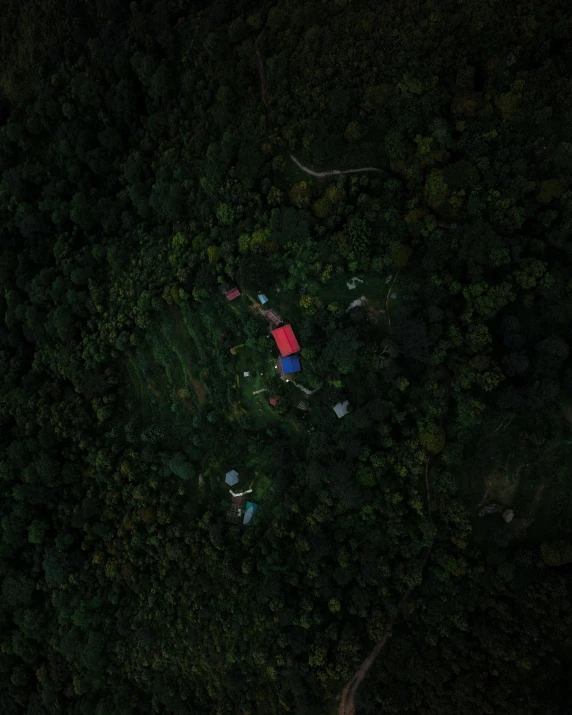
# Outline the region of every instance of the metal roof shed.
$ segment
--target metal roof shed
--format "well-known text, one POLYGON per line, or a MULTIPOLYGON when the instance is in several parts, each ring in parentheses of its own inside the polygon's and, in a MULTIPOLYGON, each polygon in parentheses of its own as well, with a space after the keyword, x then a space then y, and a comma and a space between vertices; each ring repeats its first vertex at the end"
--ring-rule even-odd
POLYGON ((282 356, 285 357, 299 351, 300 347, 292 329, 291 325, 288 324, 272 331, 272 334, 276 342, 282 356))
POLYGON ((263 305, 268 302, 268 299, 266 295, 261 293, 262 294, 258 294, 258 298, 259 302, 263 305))
POLYGON ((346 400, 346 401, 342 403, 342 402, 336 404, 333 408, 338 418, 342 418, 344 416, 348 413, 349 401, 346 400))
POLYGON ((281 358, 281 365, 282 373, 287 374, 298 372, 301 370, 299 356, 294 355, 290 356, 281 358))
POLYGON ((235 287, 226 293, 226 297, 228 301, 230 301, 240 296, 241 294, 238 288, 235 287))
POLYGON ((238 473, 233 469, 226 474, 225 481, 229 486, 233 486, 238 483, 239 479, 238 478, 238 473))

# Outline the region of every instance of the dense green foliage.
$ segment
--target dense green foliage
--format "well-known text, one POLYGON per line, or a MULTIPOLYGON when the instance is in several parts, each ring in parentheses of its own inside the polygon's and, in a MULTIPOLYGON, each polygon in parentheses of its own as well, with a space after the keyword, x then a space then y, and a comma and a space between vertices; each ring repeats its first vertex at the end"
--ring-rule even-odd
POLYGON ((7 4, 2 43, 0 154, 0 526, 0 713, 118 715, 149 713, 331 713, 343 686, 386 632, 403 593, 416 587, 392 630, 392 637, 358 693, 357 712, 443 715, 568 713, 572 647, 571 567, 572 281, 572 146, 571 13, 561 2, 317 0, 305 2, 135 2, 29 2, 7 4), (308 411, 297 410, 300 392, 271 373, 276 353, 264 320, 247 306, 259 289, 294 327, 300 342, 308 411), (232 468, 255 479, 260 510, 249 528, 227 524, 224 473, 232 468), (296 167, 289 153, 314 170, 378 167, 380 171, 314 179, 296 167), (255 367, 252 384, 279 397, 273 409, 236 375, 255 367), (477 514, 491 500, 515 510, 514 520, 477 514), (230 304, 216 288, 224 283, 241 287, 242 297, 230 304), (346 399, 352 411, 338 420, 331 406, 346 399), (355 275, 365 281, 352 292, 346 284, 355 275), (364 305, 345 311, 363 293, 364 305))

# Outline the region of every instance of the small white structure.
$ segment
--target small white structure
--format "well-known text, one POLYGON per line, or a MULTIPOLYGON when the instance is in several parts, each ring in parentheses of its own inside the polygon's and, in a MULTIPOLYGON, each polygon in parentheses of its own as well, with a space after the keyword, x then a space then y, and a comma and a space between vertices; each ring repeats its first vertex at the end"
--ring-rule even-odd
POLYGON ((232 487, 233 486, 239 481, 238 476, 239 476, 237 471, 233 469, 226 474, 225 480, 226 484, 227 484, 232 487))
POLYGON ((356 287, 356 282, 364 283, 362 282, 365 282, 361 279, 357 277, 353 277, 350 281, 346 283, 347 286, 349 290, 354 290, 356 287))
POLYGON ((268 299, 266 295, 261 293, 262 294, 258 294, 258 298, 259 302, 263 305, 268 302, 268 299))
POLYGON ((240 497, 246 494, 251 493, 252 493, 253 489, 249 489, 241 493, 234 493, 231 488, 229 491, 229 493, 234 497, 240 497))
POLYGON ((338 418, 341 418, 347 414, 349 405, 349 401, 346 400, 346 401, 336 404, 333 408, 338 418))
POLYGON ((249 371, 245 371, 244 373, 244 377, 248 377, 250 376, 250 372, 249 371))
POLYGON ((502 513, 503 518, 506 523, 510 523, 513 520, 514 516, 514 511, 511 509, 507 509, 502 513))
POLYGON ((366 301, 367 300, 365 296, 361 296, 361 297, 355 300, 349 304, 346 310, 346 313, 353 309, 357 307, 361 307, 366 301))

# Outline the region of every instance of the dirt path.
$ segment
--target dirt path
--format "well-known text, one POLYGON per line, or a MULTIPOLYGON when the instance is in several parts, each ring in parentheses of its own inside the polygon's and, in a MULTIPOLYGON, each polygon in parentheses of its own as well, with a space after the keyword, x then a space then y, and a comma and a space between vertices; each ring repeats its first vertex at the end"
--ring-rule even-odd
MULTIPOLYGON (((309 175, 317 178, 321 178, 334 175, 339 175, 362 172, 383 172, 382 169, 374 167, 366 167, 354 169, 342 170, 335 169, 319 172, 317 172, 303 165, 294 155, 290 154, 292 161, 303 171, 309 175)), ((266 24, 255 41, 255 49, 260 80, 260 87, 261 99, 266 109, 269 127, 271 124, 271 115, 269 106, 266 95, 266 83, 264 69, 264 62, 261 54, 258 45, 266 29, 266 24)))
MULTIPOLYGON (((339 699, 338 715, 355 715, 355 695, 359 686, 366 676, 377 658, 389 641, 393 629, 404 607, 410 599, 416 589, 415 585, 406 591, 397 605, 389 625, 388 630, 382 640, 378 642, 343 689, 339 699)), ((446 403, 440 419, 440 424, 443 428, 448 416, 451 384, 451 376, 446 367, 442 366, 447 395, 446 403)), ((425 473, 426 498, 429 522, 433 524, 431 497, 431 492, 429 476, 429 469, 433 456, 427 458, 425 473)), ((423 573, 432 552, 433 543, 428 548, 422 563, 421 573, 423 573)))
MULTIPOLYGON (((392 630, 400 615, 403 609, 415 591, 415 587, 412 587, 405 592, 397 606, 390 622, 388 631, 382 640, 376 645, 344 688, 340 697, 340 702, 338 710, 338 715, 355 715, 355 695, 360 684, 364 680, 376 659, 388 643, 392 634, 392 630)), ((427 552, 422 565, 422 571, 424 570, 430 556, 432 549, 431 545, 427 552)))
POLYGON ((321 178, 334 175, 339 175, 362 172, 383 172, 383 170, 375 167, 366 167, 353 169, 341 170, 334 169, 320 172, 317 172, 305 166, 292 154, 289 154, 291 160, 303 171, 309 175, 317 178, 321 178))

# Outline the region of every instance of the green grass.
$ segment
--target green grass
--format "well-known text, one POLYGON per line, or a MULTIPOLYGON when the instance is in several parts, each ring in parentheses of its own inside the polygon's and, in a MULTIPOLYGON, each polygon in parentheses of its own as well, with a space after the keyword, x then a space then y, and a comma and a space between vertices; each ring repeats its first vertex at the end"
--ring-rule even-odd
POLYGON ((171 306, 158 315, 147 334, 146 339, 125 355, 124 368, 135 399, 135 413, 144 426, 155 423, 170 427, 173 437, 185 444, 192 433, 192 418, 201 406, 209 401, 210 393, 204 379, 199 373, 198 365, 200 352, 207 338, 204 329, 187 308, 171 306), (192 331, 188 328, 192 321, 193 325, 192 331))
POLYGON ((239 349, 235 358, 236 362, 236 370, 239 382, 239 394, 241 403, 255 422, 263 424, 269 422, 279 422, 276 411, 268 404, 269 391, 255 394, 252 393, 266 388, 266 379, 275 374, 275 362, 273 357, 267 356, 247 347, 239 349), (245 370, 251 373, 249 377, 244 377, 245 370))
MULTIPOLYGON (((249 309, 257 300, 257 290, 263 291, 270 298, 266 308, 275 309, 299 336, 301 326, 306 317, 305 310, 299 306, 300 294, 283 288, 278 293, 275 286, 260 285, 253 288, 240 286, 242 296, 230 303, 220 299, 206 315, 184 304, 167 306, 154 320, 145 340, 125 355, 125 370, 132 388, 141 422, 146 425, 152 422, 170 426, 171 437, 183 447, 191 439, 193 416, 205 406, 234 420, 247 413, 249 429, 264 428, 286 433, 294 442, 306 431, 322 407, 323 389, 309 397, 293 385, 285 385, 290 407, 281 414, 267 402, 274 393, 268 382, 277 374, 278 350, 272 337, 267 337, 268 349, 262 352, 244 345, 233 356, 228 349, 207 353, 223 332, 228 345, 247 342, 241 331, 242 319, 251 315, 249 309), (302 400, 309 404, 310 410, 305 419, 295 406, 302 400), (241 317, 233 324, 227 318, 233 314, 241 317), (251 374, 244 378, 245 370, 251 374)), ((218 455, 210 455, 203 463, 200 470, 210 493, 227 494, 224 476, 229 469, 236 468, 241 474, 241 490, 249 487, 242 480, 256 484, 255 500, 267 499, 272 491, 272 476, 279 466, 272 461, 271 449, 264 440, 258 444, 256 452, 248 455, 233 451, 232 445, 225 445, 224 460, 218 455)), ((388 293, 382 276, 370 275, 352 291, 345 285, 350 276, 337 276, 319 288, 321 300, 338 302, 343 306, 361 295, 377 300, 388 293)), ((347 387, 353 404, 359 404, 361 392, 370 389, 368 376, 362 372, 347 378, 347 387)), ((308 387, 303 371, 291 378, 308 387)))
POLYGON ((257 503, 261 503, 272 493, 273 481, 270 475, 264 475, 254 479, 253 486, 253 493, 249 495, 249 499, 257 503))
POLYGON ((340 307, 345 309, 352 301, 364 296, 375 304, 381 309, 385 309, 385 302, 388 290, 391 283, 386 283, 387 276, 383 276, 378 274, 367 274, 356 276, 363 280, 363 284, 356 280, 355 289, 348 288, 347 284, 354 276, 346 275, 336 276, 326 283, 321 286, 318 292, 318 296, 326 306, 333 302, 338 303, 340 307))
MULTIPOLYGON (((572 468, 572 445, 566 443, 570 440, 570 424, 557 410, 549 414, 558 435, 532 451, 528 449, 525 457, 519 445, 519 435, 528 430, 535 432, 526 421, 526 416, 512 422, 507 429, 491 434, 487 448, 493 456, 482 464, 475 464, 473 455, 467 454, 466 465, 459 477, 460 494, 470 515, 472 527, 472 540, 483 545, 491 538, 491 530, 497 517, 481 517, 477 515, 480 507, 494 501, 515 511, 515 519, 506 527, 511 537, 533 542, 544 539, 549 534, 557 535, 572 515, 572 492, 569 478, 572 468)), ((485 434, 490 434, 493 428, 489 423, 481 425, 485 434)))

